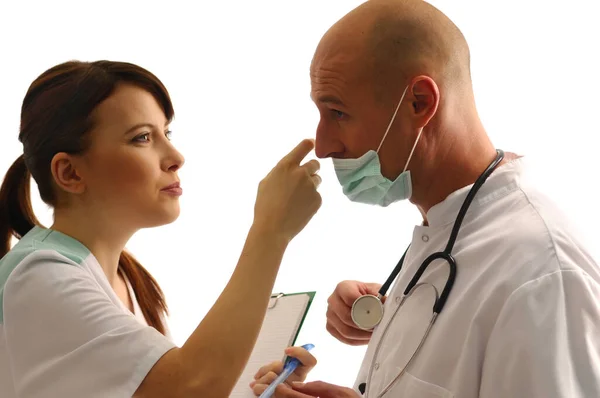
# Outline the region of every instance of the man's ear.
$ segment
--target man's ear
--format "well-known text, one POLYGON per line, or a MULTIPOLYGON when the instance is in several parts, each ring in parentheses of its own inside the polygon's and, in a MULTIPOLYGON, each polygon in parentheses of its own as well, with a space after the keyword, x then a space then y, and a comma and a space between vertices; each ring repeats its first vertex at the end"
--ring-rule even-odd
POLYGON ((417 76, 412 83, 412 105, 414 114, 413 115, 417 123, 417 128, 421 128, 427 125, 437 111, 439 103, 440 96, 438 87, 434 80, 427 76, 417 76))
POLYGON ((82 194, 85 190, 86 187, 83 179, 78 171, 78 163, 76 157, 61 151, 54 156, 51 162, 51 172, 55 183, 58 187, 66 192, 74 194, 82 194))

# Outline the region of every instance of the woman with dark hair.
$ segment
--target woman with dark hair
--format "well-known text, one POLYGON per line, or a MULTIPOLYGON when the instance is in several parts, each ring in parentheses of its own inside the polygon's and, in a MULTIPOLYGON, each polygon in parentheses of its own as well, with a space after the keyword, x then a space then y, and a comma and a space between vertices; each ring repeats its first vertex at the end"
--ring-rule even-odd
POLYGON ((320 206, 318 163, 315 159, 299 165, 313 147, 313 142, 306 140, 285 156, 259 184, 253 222, 239 261, 231 279, 207 315, 181 348, 172 343, 165 320, 167 308, 161 289, 151 275, 123 248, 137 230, 171 223, 178 217, 180 189, 178 171, 185 161, 170 141, 169 125, 175 113, 168 92, 161 82, 147 70, 129 63, 102 61, 90 63, 71 61, 47 70, 32 83, 23 101, 19 136, 24 152, 9 169, 0 189, 0 394, 3 398, 30 397, 226 397, 231 392, 247 361, 258 334, 282 257, 290 241, 305 227, 320 206), (42 200, 54 209, 54 225, 45 229, 34 216, 30 199, 30 175, 36 181, 42 200), (21 239, 11 250, 11 236, 21 239))

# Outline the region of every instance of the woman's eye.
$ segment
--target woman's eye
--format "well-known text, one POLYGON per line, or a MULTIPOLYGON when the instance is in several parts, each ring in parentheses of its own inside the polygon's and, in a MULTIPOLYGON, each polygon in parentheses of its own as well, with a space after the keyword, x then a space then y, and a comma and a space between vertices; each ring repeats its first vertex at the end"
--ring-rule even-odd
MULTIPOLYGON (((145 133, 137 136, 132 140, 135 142, 149 142, 151 133, 145 133)), ((164 133, 166 138, 169 140, 171 140, 172 133, 173 132, 169 130, 164 133)))
POLYGON ((146 133, 139 135, 134 138, 134 141, 137 142, 148 142, 149 140, 150 133, 146 133))

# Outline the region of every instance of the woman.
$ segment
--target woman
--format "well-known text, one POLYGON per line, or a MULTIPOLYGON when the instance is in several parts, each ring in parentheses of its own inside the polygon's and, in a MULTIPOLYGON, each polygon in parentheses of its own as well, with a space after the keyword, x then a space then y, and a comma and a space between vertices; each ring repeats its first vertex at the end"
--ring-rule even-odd
POLYGON ((169 124, 175 114, 166 88, 152 73, 129 63, 102 61, 90 63, 68 62, 49 69, 34 81, 23 100, 20 134, 24 152, 11 166, 0 189, 0 397, 227 397, 244 367, 259 331, 282 257, 290 241, 304 228, 320 206, 318 163, 316 159, 300 165, 314 144, 305 140, 277 164, 259 185, 253 221, 240 260, 227 286, 208 314, 182 347, 176 347, 169 338, 164 316, 167 310, 162 291, 149 273, 123 247, 138 229, 173 223, 180 213, 178 197, 182 193, 177 172, 185 161, 170 142, 169 124), (42 227, 32 212, 29 193, 30 175, 36 180, 42 200, 54 208, 54 224, 48 229, 42 227), (10 251, 11 235, 21 239, 10 251))

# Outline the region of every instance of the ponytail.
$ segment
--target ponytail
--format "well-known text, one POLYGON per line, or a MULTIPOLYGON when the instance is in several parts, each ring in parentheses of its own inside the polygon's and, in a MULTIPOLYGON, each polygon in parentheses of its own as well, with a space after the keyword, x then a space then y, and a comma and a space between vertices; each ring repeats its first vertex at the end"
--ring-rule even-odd
POLYGON ((25 235, 36 225, 41 225, 34 214, 30 197, 30 187, 31 175, 25 163, 24 156, 21 154, 9 169, 4 179, 0 188, 0 259, 11 249, 11 238, 13 236, 19 239, 25 235))
MULTIPOLYGON (((36 225, 41 225, 34 214, 31 202, 30 189, 31 175, 25 163, 24 156, 20 155, 8 170, 0 188, 0 259, 11 250, 11 240, 13 236, 20 239, 30 231, 36 225)), ((143 314, 148 324, 163 334, 167 333, 162 314, 169 314, 164 295, 157 282, 143 266, 128 252, 122 251, 119 261, 119 271, 123 273, 130 283, 143 314)))
POLYGON ((156 281, 146 269, 127 251, 123 251, 120 256, 119 263, 119 271, 123 273, 130 283, 142 312, 148 324, 164 335, 166 330, 162 314, 168 315, 168 310, 163 292, 156 281))

